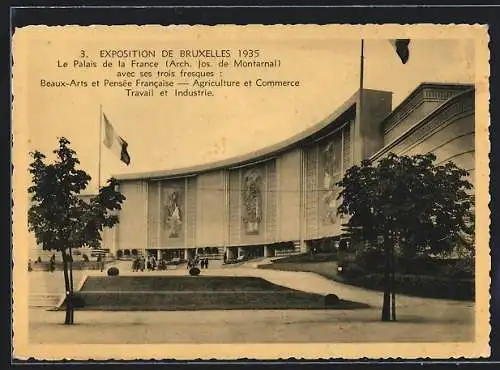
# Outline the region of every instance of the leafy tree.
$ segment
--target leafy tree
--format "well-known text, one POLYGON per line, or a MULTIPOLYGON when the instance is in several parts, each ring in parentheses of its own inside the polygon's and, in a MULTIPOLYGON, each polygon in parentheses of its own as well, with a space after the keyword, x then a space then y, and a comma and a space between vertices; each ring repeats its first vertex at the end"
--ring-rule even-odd
POLYGON ((32 184, 27 191, 31 197, 31 205, 28 212, 29 231, 34 232, 38 244, 45 250, 60 252, 62 257, 66 296, 66 313, 65 324, 74 324, 72 263, 72 249, 79 248, 86 245, 95 248, 100 246, 101 238, 100 232, 105 227, 112 227, 119 221, 115 211, 120 210, 125 197, 116 189, 117 181, 112 178, 108 180, 107 185, 99 189, 99 193, 87 203, 77 195, 87 187, 91 178, 85 171, 76 168, 80 163, 74 150, 69 147, 70 142, 63 137, 59 139, 59 147, 52 152, 57 156, 53 164, 45 164, 46 155, 38 151, 30 153, 32 160, 29 169, 32 179, 32 184))
POLYGON ((342 201, 337 210, 339 214, 351 216, 345 225, 347 232, 353 239, 369 241, 368 245, 382 245, 385 263, 385 284, 382 315, 382 321, 396 320, 394 279, 396 246, 402 255, 437 254, 451 251, 461 240, 468 239, 465 235, 473 235, 472 197, 466 192, 473 187, 465 177, 469 174, 451 162, 441 165, 435 165, 436 156, 431 153, 423 155, 399 156, 392 153, 375 164, 366 159, 360 165, 351 167, 337 185, 342 188, 338 198, 342 201))

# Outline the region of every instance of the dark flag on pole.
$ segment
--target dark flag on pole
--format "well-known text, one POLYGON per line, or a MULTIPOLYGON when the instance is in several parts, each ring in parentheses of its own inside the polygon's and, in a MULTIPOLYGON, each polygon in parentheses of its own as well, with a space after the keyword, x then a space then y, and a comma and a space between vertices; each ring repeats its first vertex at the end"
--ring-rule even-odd
POLYGON ((410 39, 393 39, 395 40, 390 40, 391 44, 392 44, 396 51, 403 64, 406 64, 409 58, 409 49, 410 39))

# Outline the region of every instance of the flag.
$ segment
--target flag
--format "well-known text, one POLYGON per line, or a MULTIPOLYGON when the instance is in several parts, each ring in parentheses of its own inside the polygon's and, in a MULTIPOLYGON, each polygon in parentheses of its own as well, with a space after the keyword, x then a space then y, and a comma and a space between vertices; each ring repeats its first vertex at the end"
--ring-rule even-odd
POLYGON ((403 64, 406 64, 409 58, 409 49, 410 39, 393 39, 395 40, 390 40, 390 41, 403 64))
POLYGON ((128 165, 130 164, 130 156, 127 150, 128 144, 123 138, 119 136, 114 128, 107 118, 105 114, 103 114, 104 122, 104 127, 105 135, 103 143, 107 147, 112 151, 119 157, 121 161, 128 165))

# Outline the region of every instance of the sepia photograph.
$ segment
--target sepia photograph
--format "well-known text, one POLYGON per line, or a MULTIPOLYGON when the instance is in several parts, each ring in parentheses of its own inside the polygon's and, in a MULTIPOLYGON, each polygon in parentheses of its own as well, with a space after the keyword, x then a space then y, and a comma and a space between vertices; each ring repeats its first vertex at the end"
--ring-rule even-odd
POLYGON ((489 355, 489 135, 489 55, 486 25, 335 25, 97 26, 30 26, 16 29, 12 36, 13 150, 13 337, 15 358, 56 359, 129 359, 428 358, 476 358, 489 355))

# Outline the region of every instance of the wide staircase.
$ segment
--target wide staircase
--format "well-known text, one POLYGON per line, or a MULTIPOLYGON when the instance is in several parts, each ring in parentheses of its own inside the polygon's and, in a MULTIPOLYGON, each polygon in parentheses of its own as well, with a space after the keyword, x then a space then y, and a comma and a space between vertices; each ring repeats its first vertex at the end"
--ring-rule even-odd
POLYGON ((202 310, 225 309, 319 309, 330 308, 325 296, 297 291, 273 284, 263 279, 253 277, 191 276, 137 276, 89 276, 77 295, 76 306, 84 310, 139 310, 143 311, 152 310, 202 310))
MULTIPOLYGON (((28 305, 31 307, 45 307, 47 308, 56 307, 65 294, 64 276, 62 271, 47 272, 45 271, 33 271, 28 273, 29 281, 29 286, 28 305)), ((86 272, 84 271, 75 270, 73 274, 74 285, 76 288, 86 272)))

